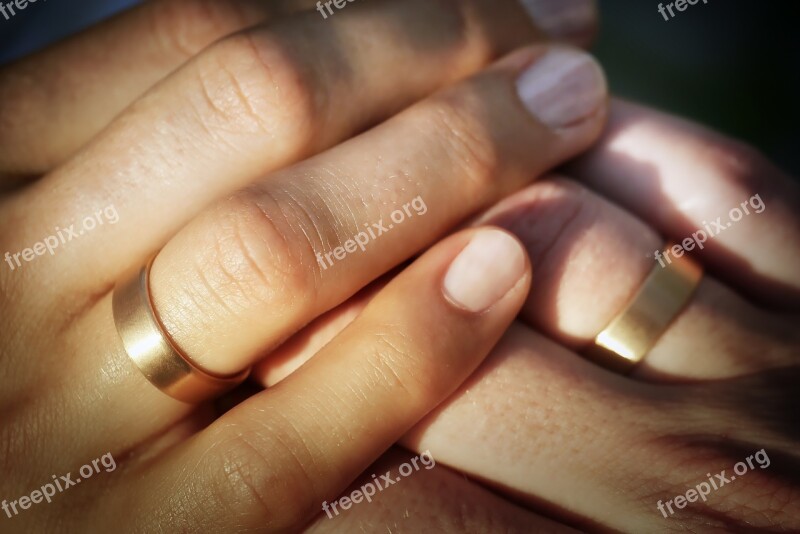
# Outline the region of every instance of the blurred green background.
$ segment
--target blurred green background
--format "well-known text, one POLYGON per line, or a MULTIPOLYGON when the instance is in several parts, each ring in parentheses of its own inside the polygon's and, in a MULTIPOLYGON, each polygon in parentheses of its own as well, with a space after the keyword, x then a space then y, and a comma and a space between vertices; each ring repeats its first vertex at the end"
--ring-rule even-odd
MULTIPOLYGON (((797 30, 800 2, 796 0, 709 0, 697 3, 667 22, 658 11, 659 2, 652 0, 599 0, 601 15, 601 31, 594 50, 606 67, 612 89, 616 94, 692 118, 755 145, 796 176, 800 176, 800 137, 798 133, 800 82, 800 41, 797 30)), ((132 0, 50 0, 33 4, 10 21, 0 20, 0 64, 44 45, 136 2, 132 0)))
POLYGON ((797 27, 800 22, 800 2, 796 0, 709 0, 688 8, 667 22, 658 11, 658 0, 599 0, 602 28, 594 51, 604 64, 614 93, 668 111, 692 118, 757 146, 785 169, 800 177, 800 38, 797 27))

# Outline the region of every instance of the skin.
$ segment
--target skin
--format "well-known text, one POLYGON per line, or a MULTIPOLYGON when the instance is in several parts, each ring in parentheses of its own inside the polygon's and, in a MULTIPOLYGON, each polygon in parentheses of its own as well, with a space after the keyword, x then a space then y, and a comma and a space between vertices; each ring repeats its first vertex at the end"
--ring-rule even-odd
MULTIPOLYGON (((92 49, 113 66, 112 42, 95 43, 98 36, 126 35, 143 56, 161 45, 141 18, 156 2, 61 46, 8 68, 2 75, 1 123, 27 109, 31 119, 1 130, 0 171, 5 172, 0 227, 4 250, 21 250, 66 223, 113 202, 121 218, 0 279, 4 308, 18 311, 3 328, 0 443, 7 459, 0 495, 15 497, 110 450, 120 466, 14 518, 14 528, 34 530, 140 529, 275 530, 358 528, 396 525, 413 508, 408 531, 437 517, 445 531, 561 529, 542 515, 585 528, 654 531, 666 525, 656 506, 764 447, 773 463, 668 519, 675 529, 798 528, 795 411, 797 281, 798 191, 791 181, 747 149, 680 121, 625 104, 615 104, 608 136, 570 171, 577 182, 552 178, 507 197, 477 219, 514 231, 528 250, 537 278, 530 293, 528 268, 500 303, 481 313, 464 313, 442 291, 444 270, 478 229, 459 233, 433 247, 408 268, 359 293, 370 281, 422 251, 464 218, 526 186, 533 178, 587 148, 600 134, 606 109, 597 109, 575 128, 556 132, 527 117, 512 90, 517 73, 544 54, 542 46, 521 50, 478 73, 490 60, 539 35, 511 2, 464 2, 454 11, 429 2, 376 2, 373 10, 354 5, 330 21, 303 14, 223 40, 191 58, 203 45, 251 22, 237 14, 194 40, 175 39, 183 52, 150 63, 142 56, 123 72, 99 68, 100 78, 70 75, 67 80, 86 91, 60 91, 47 66, 75 59, 92 49), (612 375, 575 354, 609 321, 646 275, 663 234, 678 239, 758 191, 769 208, 716 238, 699 257, 710 270, 696 298, 671 327, 633 379, 612 375), (153 270, 153 295, 168 332, 198 363, 221 373, 263 360, 255 376, 272 385, 221 415, 210 404, 193 409, 161 395, 134 369, 122 350, 111 321, 109 291, 122 272, 163 247, 153 270), (384 248, 353 256, 338 269, 316 271, 308 246, 331 242, 385 213, 370 185, 377 160, 389 158, 392 170, 423 189, 431 214, 394 230, 384 248), (398 439, 408 450, 430 450, 440 463, 331 521, 319 507, 360 486, 358 482, 410 458, 396 449, 371 466, 398 439), (408 34, 387 49, 346 41, 331 53, 329 30, 377 40, 400 20, 408 34), (40 107, 44 102, 87 117, 71 141, 40 107), (465 168, 446 156, 455 146, 480 164, 465 168), (337 211, 320 210, 317 197, 346 198, 337 211), (441 115, 460 120, 449 132, 434 129, 441 115), (96 102, 113 80, 122 86, 110 101, 96 102), (440 45, 433 54, 413 46, 434 36, 440 45), (379 65, 414 65, 413 78, 379 65), (393 115, 390 121, 346 143, 338 143, 393 115), (38 72, 36 92, 20 84, 38 72), (643 167, 651 170, 649 187, 640 186, 643 167), (519 308, 524 312, 493 350, 519 308), (451 467, 494 489, 476 487, 451 467), (427 130, 442 144, 418 142, 427 130), (347 99, 359 102, 359 107, 329 105, 347 99), (707 354, 701 365, 682 354, 707 354), (300 239, 322 229, 319 242, 300 239), (688 167, 706 180, 687 180, 688 167)), ((176 2, 163 4, 180 11, 204 4, 176 2)))
MULTIPOLYGON (((0 163, 5 189, 1 213, 3 250, 23 250, 60 226, 98 212, 97 200, 113 208, 118 218, 0 275, 3 308, 20 310, 2 330, 2 443, 5 459, 25 459, 4 464, 1 494, 9 496, 13 529, 81 531, 124 527, 147 532, 162 528, 230 530, 233 515, 236 529, 296 530, 318 514, 320 503, 333 498, 472 373, 516 316, 530 285, 529 265, 518 243, 518 264, 510 288, 479 309, 465 308, 444 289, 445 274, 456 256, 479 235, 507 235, 497 230, 465 231, 437 244, 442 233, 475 209, 534 178, 536 172, 574 156, 598 137, 605 114, 604 102, 566 132, 552 131, 526 114, 514 90, 518 75, 548 52, 546 47, 525 48, 487 67, 495 58, 540 35, 516 3, 473 2, 458 5, 386 2, 354 6, 345 17, 326 22, 304 11, 223 39, 182 63, 179 53, 149 64, 144 58, 122 76, 116 54, 103 55, 104 47, 119 52, 129 43, 146 40, 138 55, 158 50, 161 28, 141 23, 149 10, 167 9, 149 4, 65 44, 10 66, 2 74, 3 116, 3 153, 0 163), (475 189, 464 194, 462 211, 445 213, 443 201, 458 188, 456 180, 434 182, 424 191, 437 214, 423 231, 410 223, 396 232, 395 253, 378 263, 370 254, 322 277, 295 261, 306 248, 286 232, 303 229, 302 211, 283 212, 292 207, 287 178, 305 168, 321 169, 322 162, 308 158, 407 108, 404 112, 356 140, 372 154, 387 140, 407 140, 402 150, 384 152, 398 159, 415 155, 421 127, 441 139, 428 158, 443 164, 448 150, 483 150, 505 136, 519 136, 518 145, 499 145, 533 174, 507 171, 498 183, 488 180, 495 168, 477 167, 475 189), (194 408, 165 396, 142 377, 123 350, 110 314, 110 291, 125 271, 172 242, 171 252, 159 255, 150 286, 167 333, 180 344, 202 335, 204 310, 194 309, 193 330, 180 332, 178 316, 197 295, 176 288, 172 274, 197 266, 243 277, 215 279, 203 301, 217 306, 212 350, 184 349, 196 363, 215 373, 255 363, 275 345, 395 265, 424 253, 391 282, 360 317, 302 372, 220 415, 209 403, 194 408), (76 477, 78 467, 100 456, 99 448, 117 460, 117 468, 60 493, 52 504, 27 509, 29 489, 49 482, 53 470, 76 477), (17 118, 52 98, 61 109, 97 115, 74 129, 17 118), (485 120, 485 109, 519 119, 498 130, 485 120), (414 67, 416 75, 386 77, 382 65, 414 67), (466 128, 478 127, 481 145, 458 144, 466 128), (126 106, 123 102, 160 73, 166 77, 126 106), (392 45, 363 48, 363 41, 393 35, 392 45), (82 49, 102 56, 91 67, 80 62, 82 49), (122 87, 111 100, 95 101, 117 83, 122 87), (265 308, 280 319, 265 331, 265 308), (223 316, 239 298, 241 317, 223 316), (247 285, 256 279, 270 282, 254 294, 247 285), (346 97, 359 101, 359 107, 333 105, 346 97), (352 37, 331 47, 332 32, 352 37), (201 258, 220 251, 215 267, 201 258), (34 78, 37 90, 28 91, 31 73, 48 73, 34 78), (522 153, 523 144, 540 144, 540 150, 522 153), (4 150, 8 146, 37 146, 29 151, 4 150), (72 69, 47 70, 65 61, 72 69), (417 43, 434 41, 433 49, 421 49, 417 43), (242 335, 229 337, 231 323, 242 335), (285 196, 268 208, 268 198, 285 196)), ((342 205, 343 216, 374 217, 382 200, 374 197, 359 214, 342 205)), ((209 3, 174 2, 166 5, 190 16, 209 3)), ((369 193, 366 169, 355 168, 358 198, 369 193)), ((222 38, 240 19, 218 13, 222 38)), ((308 202, 322 193, 322 182, 309 184, 308 202)), ((454 160, 444 177, 464 171, 454 160)), ((490 288, 497 269, 481 274, 490 288)), ((332 160, 348 158, 342 144, 332 160)))
MULTIPOLYGON (((796 215, 800 197, 796 183, 748 147, 693 124, 630 103, 614 101, 608 130, 595 148, 567 168, 574 178, 553 175, 507 198, 478 217, 472 224, 497 224, 513 232, 527 247, 537 278, 519 319, 469 382, 400 441, 415 452, 429 450, 439 462, 485 481, 527 507, 581 528, 632 531, 780 531, 797 529, 800 520, 796 425, 798 362, 798 252, 799 225, 796 215), (767 207, 710 240, 696 258, 707 271, 695 295, 629 378, 596 367, 575 353, 590 343, 632 295, 655 265, 653 253, 663 242, 663 234, 679 240, 758 192, 767 207), (701 500, 677 509, 673 499, 724 470, 729 479, 734 467, 763 449, 771 461, 763 467, 751 458, 755 468, 701 500), (665 518, 656 505, 670 501, 675 514, 665 518), (709 196, 708 209, 678 210, 678 203, 695 207, 709 196), (707 179, 700 183, 685 176, 687 167, 707 179), (759 273, 740 270, 741 265, 760 265, 759 273), (652 165, 652 175, 643 175, 639 167, 652 165), (658 188, 644 182, 648 176, 657 180, 658 188)), ((272 386, 290 374, 355 317, 381 286, 379 282, 306 328, 254 371, 265 386, 272 386)), ((376 519, 360 509, 353 511, 363 526, 376 519)))

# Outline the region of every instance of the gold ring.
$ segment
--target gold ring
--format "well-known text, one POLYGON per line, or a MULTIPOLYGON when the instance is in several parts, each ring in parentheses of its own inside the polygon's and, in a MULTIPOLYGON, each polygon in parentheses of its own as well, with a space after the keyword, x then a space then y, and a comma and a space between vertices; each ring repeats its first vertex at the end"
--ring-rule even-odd
MULTIPOLYGON (((593 343, 584 353, 587 358, 612 371, 627 374, 646 356, 674 319, 686 306, 700 282, 703 272, 699 264, 684 254, 679 257, 673 255, 663 267, 657 263, 637 293, 626 306, 595 339, 593 343)), ((665 250, 672 246, 668 245, 665 250)))
POLYGON ((167 334, 153 306, 150 290, 149 278, 154 256, 136 273, 116 284, 112 299, 112 306, 115 325, 127 354, 148 380, 164 393, 178 400, 194 404, 219 395, 241 383, 249 375, 250 369, 228 376, 216 376, 200 369, 187 358, 167 334))

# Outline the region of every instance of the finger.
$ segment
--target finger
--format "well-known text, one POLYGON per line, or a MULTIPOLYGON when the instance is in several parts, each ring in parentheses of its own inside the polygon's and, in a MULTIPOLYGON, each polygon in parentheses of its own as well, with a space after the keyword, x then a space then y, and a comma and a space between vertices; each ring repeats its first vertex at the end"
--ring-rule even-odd
POLYGON ((618 100, 613 105, 610 126, 599 145, 572 169, 576 177, 646 221, 665 235, 698 255, 714 274, 757 302, 798 311, 800 307, 800 220, 800 186, 751 148, 691 123, 618 100))
POLYGON ((366 306, 395 275, 389 274, 371 284, 345 302, 322 315, 307 325, 254 366, 250 377, 267 388, 273 386, 294 372, 356 319, 366 306))
MULTIPOLYGON (((532 290, 523 309, 522 318, 546 334, 575 350, 583 350, 624 306, 656 264, 650 252, 659 247, 659 236, 643 222, 568 180, 547 180, 509 197, 477 219, 475 224, 496 224, 514 233, 526 246, 543 283, 532 290), (598 294, 595 287, 605 287, 605 291, 598 294), (584 265, 592 265, 588 273, 584 265)), ((745 375, 771 368, 782 368, 797 361, 794 348, 798 342, 792 323, 785 317, 757 308, 719 282, 707 277, 687 307, 660 339, 632 375, 645 380, 714 379, 745 375)), ((272 386, 287 376, 311 357, 360 313, 371 295, 371 290, 332 310, 306 327, 256 367, 252 376, 263 385, 272 386)))
MULTIPOLYGON (((701 500, 695 490, 694 501, 678 510, 674 499, 725 469, 730 476, 733 466, 769 444, 764 435, 751 441, 735 441, 744 422, 732 412, 709 411, 707 402, 713 395, 686 395, 691 389, 704 390, 710 386, 648 386, 604 371, 531 330, 514 325, 475 374, 455 394, 426 418, 401 442, 416 451, 429 451, 439 464, 445 464, 485 482, 499 492, 512 495, 518 502, 549 511, 549 516, 590 531, 659 532, 669 520, 689 531, 781 530, 782 525, 796 525, 798 515, 797 490, 791 479, 770 475, 769 471, 784 473, 790 462, 777 462, 769 469, 755 467, 726 487, 708 488, 701 500), (672 499, 672 516, 664 505, 672 499)), ((788 449, 776 449, 775 458, 788 449)))
POLYGON ((66 40, 0 69, 0 171, 15 174, 36 175, 51 169, 64 161, 111 121, 117 114, 142 93, 211 43, 227 35, 260 22, 313 5, 310 0, 294 0, 290 2, 268 2, 252 0, 217 2, 206 0, 168 0, 146 2, 66 40))
POLYGON ((350 5, 345 16, 324 20, 315 12, 290 17, 277 24, 248 31, 215 44, 141 99, 79 156, 15 198, 7 218, 20 228, 8 250, 21 250, 53 233, 54 227, 80 221, 111 204, 119 214, 119 221, 93 230, 90 239, 73 239, 46 262, 23 264, 33 279, 36 271, 59 272, 60 283, 72 303, 74 295, 101 294, 131 265, 141 262, 204 206, 263 175, 341 141, 446 84, 476 71, 495 55, 536 35, 515 0, 444 2, 386 0, 350 5), (391 46, 366 45, 391 42, 391 46))
MULTIPOLYGON (((508 229, 524 243, 541 281, 532 291, 523 309, 523 317, 543 332, 576 351, 586 348, 634 296, 652 270, 662 268, 652 253, 664 245, 655 231, 639 219, 575 182, 563 179, 551 179, 536 184, 498 204, 478 220, 476 224, 494 224, 508 229)), ((714 379, 741 375, 797 363, 796 347, 799 341, 792 319, 755 306, 707 273, 687 305, 676 317, 634 373, 638 377, 653 380, 699 378, 714 379)))
POLYGON ((131 523, 146 526, 129 512, 135 509, 153 510, 152 519, 166 513, 187 528, 222 529, 230 516, 235 515, 241 528, 266 528, 272 530, 294 530, 319 512, 322 502, 332 500, 426 413, 448 396, 477 366, 512 321, 526 295, 531 279, 521 245, 507 234, 495 229, 479 229, 450 238, 426 253, 376 297, 358 319, 297 372, 278 385, 240 404, 192 441, 174 451, 132 483, 136 503, 110 494, 110 511, 130 517, 131 523))
MULTIPOLYGON (((167 0, 142 4, 67 40, 0 70, 0 125, 9 124, 0 128, 0 172, 35 174, 51 169, 65 160, 105 126, 134 99, 213 42, 247 27, 316 6, 315 0, 235 0, 227 3, 204 0, 167 0), (26 120, 18 120, 22 113, 26 120)), ((540 29, 555 38, 564 39, 579 45, 587 45, 594 33, 595 9, 591 0, 547 1, 529 1, 530 11, 540 29)), ((319 14, 328 17, 324 8, 319 14)))
MULTIPOLYGON (((433 243, 469 212, 521 185, 587 146, 601 129, 605 96, 602 76, 593 60, 582 53, 559 48, 542 58, 547 49, 523 49, 479 76, 423 102, 376 129, 329 152, 283 172, 224 201, 189 225, 157 255, 149 283, 155 309, 169 336, 191 361, 210 372, 223 374, 252 365, 316 317, 343 302, 373 280, 433 243), (554 110, 553 91, 575 104, 588 95, 597 108, 567 107, 564 112, 577 112, 586 119, 558 129, 551 115, 548 123, 527 111, 543 100, 549 113, 554 110), (383 236, 377 228, 363 247, 352 248, 367 226, 390 221, 393 213, 398 226, 383 236), (528 92, 525 103, 517 95, 517 78, 530 81, 531 73, 542 83, 538 101, 528 92), (315 255, 344 254, 345 248, 358 251, 324 269, 315 255), (415 191, 415 199, 404 199, 402 191, 415 191), (320 198, 337 199, 330 206, 321 202, 320 198), (376 169, 388 178, 376 179, 376 169), (580 71, 590 79, 582 82, 580 71), (482 153, 492 157, 478 160, 482 153)), ((102 407, 84 395, 75 399, 75 410, 94 431, 87 434, 108 441, 107 425, 114 428, 116 441, 128 445, 158 432, 185 413, 186 407, 152 386, 126 356, 114 324, 108 294, 73 321, 64 342, 83 349, 84 357, 59 365, 63 372, 53 376, 61 392, 95 391, 105 396, 102 407), (108 405, 114 405, 115 419, 108 418, 108 405), (118 430, 117 417, 123 417, 127 424, 118 430)), ((34 367, 20 360, 16 388, 38 387, 41 379, 34 367)), ((65 308, 74 310, 75 303, 64 303, 65 308)))
POLYGON ((199 365, 215 373, 233 373, 248 366, 319 315, 348 299, 365 285, 430 244, 473 211, 519 187, 588 145, 601 128, 606 87, 597 65, 588 55, 569 49, 535 47, 510 56, 482 74, 413 107, 378 128, 313 159, 276 174, 203 213, 162 249, 153 265, 151 281, 154 303, 166 328, 177 344, 199 365), (534 111, 543 104, 541 116, 534 111))
POLYGON ((522 508, 496 495, 460 474, 436 463, 434 458, 418 457, 400 448, 393 448, 359 477, 341 496, 355 496, 356 502, 344 503, 347 509, 337 506, 337 512, 323 513, 307 527, 306 533, 375 532, 430 532, 434 525, 439 532, 480 533, 488 531, 514 533, 533 532, 573 532, 573 530, 522 508), (375 480, 369 475, 390 473, 392 480, 402 470, 406 473, 410 465, 418 465, 419 469, 389 488, 378 490, 375 480))

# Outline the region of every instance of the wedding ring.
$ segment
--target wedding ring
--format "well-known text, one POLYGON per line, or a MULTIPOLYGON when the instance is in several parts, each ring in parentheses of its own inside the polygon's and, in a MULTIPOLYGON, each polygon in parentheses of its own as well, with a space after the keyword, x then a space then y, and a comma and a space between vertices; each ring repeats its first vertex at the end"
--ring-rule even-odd
MULTIPOLYGON (((587 358, 610 370, 624 374, 631 372, 638 363, 646 356, 674 319, 688 303, 702 278, 702 267, 684 253, 679 257, 672 255, 664 266, 656 264, 637 293, 626 306, 595 339, 593 343, 584 353, 587 358)), ((671 249, 671 244, 664 249, 671 249)))
POLYGON ((117 284, 112 297, 112 306, 115 325, 127 354, 148 380, 165 394, 183 402, 195 404, 220 395, 243 381, 249 375, 250 369, 228 376, 220 376, 209 373, 194 365, 167 334, 153 306, 149 280, 153 257, 140 270, 117 284))

